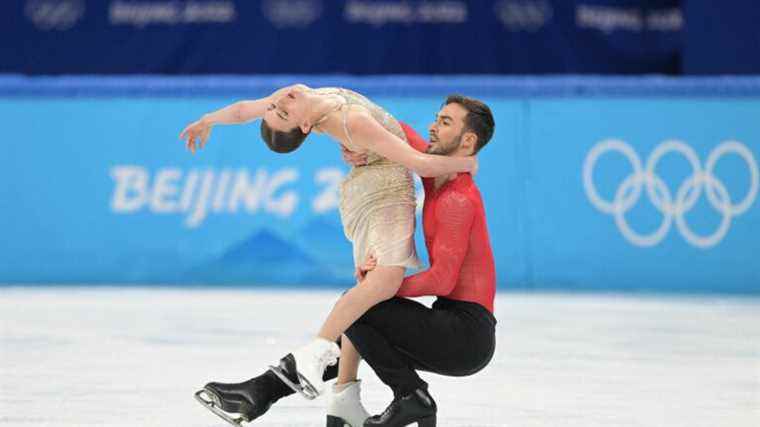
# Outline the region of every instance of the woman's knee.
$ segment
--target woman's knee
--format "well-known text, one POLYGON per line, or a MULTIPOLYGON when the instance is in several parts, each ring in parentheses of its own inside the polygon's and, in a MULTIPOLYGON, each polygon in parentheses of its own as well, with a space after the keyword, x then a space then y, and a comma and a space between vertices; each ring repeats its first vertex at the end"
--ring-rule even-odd
POLYGON ((379 300, 384 301, 394 297, 403 281, 405 270, 403 267, 393 266, 382 266, 380 265, 368 273, 364 281, 361 282, 359 286, 368 286, 372 292, 376 294, 379 300))

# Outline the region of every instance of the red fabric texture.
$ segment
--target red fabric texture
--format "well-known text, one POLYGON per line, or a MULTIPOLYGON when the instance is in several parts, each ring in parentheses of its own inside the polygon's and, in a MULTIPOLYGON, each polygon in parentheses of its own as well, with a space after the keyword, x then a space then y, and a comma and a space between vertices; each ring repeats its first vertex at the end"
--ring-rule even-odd
MULTIPOLYGON (((423 226, 426 245, 431 265, 429 269, 405 278, 397 294, 401 297, 412 297, 434 295, 456 300, 478 303, 492 312, 495 293, 495 267, 481 194, 469 173, 461 173, 436 190, 433 178, 423 178, 425 197, 423 212, 423 226)), ((425 151, 428 145, 413 129, 402 123, 402 127, 411 146, 419 151, 425 151)))

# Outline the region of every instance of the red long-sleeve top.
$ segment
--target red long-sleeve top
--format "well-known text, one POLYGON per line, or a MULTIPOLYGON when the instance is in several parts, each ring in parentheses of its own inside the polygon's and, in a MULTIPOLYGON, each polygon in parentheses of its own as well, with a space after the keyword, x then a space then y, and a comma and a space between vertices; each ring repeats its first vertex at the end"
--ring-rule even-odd
MULTIPOLYGON (((429 269, 405 278, 396 296, 411 297, 432 295, 445 297, 451 299, 478 303, 492 312, 495 293, 495 266, 485 217, 485 213, 481 195, 470 174, 464 172, 436 189, 433 178, 422 178, 425 194, 423 210, 423 229, 430 262, 429 269)), ((409 126, 401 124, 411 146, 424 153, 428 144, 409 126)))

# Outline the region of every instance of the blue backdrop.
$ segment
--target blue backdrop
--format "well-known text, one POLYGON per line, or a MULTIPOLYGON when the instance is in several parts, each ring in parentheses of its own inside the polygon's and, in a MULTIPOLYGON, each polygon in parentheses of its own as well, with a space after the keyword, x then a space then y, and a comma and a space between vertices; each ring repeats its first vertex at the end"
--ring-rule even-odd
MULTIPOLYGON (((350 246, 343 236, 337 212, 337 185, 345 171, 336 143, 315 135, 294 155, 276 155, 263 147, 257 124, 215 127, 208 147, 194 156, 187 153, 177 135, 189 121, 238 99, 263 95, 282 81, 262 79, 201 79, 188 91, 188 79, 0 79, 0 111, 5 139, 0 176, 0 231, 0 283, 174 283, 350 285, 352 266, 350 246)), ((423 133, 446 94, 455 90, 479 96, 492 107, 498 125, 494 139, 480 156, 481 169, 476 178, 485 199, 500 288, 631 289, 745 292, 760 292, 758 183, 760 79, 711 80, 629 79, 452 79, 446 84, 425 77, 402 80, 340 79, 363 92, 423 133)), ((310 77, 305 82, 316 86, 336 84, 339 80, 310 77)), ((292 83, 300 78, 279 77, 292 83)))
MULTIPOLYGON (((501 0, 479 1, 449 0, 252 0, 20 0, 0 2, 0 72, 43 74, 161 73, 180 74, 342 73, 365 74, 409 73, 413 74, 492 73, 532 74, 537 73, 679 73, 684 21, 680 0, 501 0)), ((736 30, 730 21, 721 20, 724 26, 736 30)), ((731 62, 722 71, 730 70, 731 62)))

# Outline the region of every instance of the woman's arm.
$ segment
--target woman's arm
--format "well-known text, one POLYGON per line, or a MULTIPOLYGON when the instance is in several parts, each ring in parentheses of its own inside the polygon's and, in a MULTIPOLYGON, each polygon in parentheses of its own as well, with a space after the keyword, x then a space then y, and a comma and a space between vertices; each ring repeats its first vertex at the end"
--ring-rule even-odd
POLYGON ((201 150, 204 147, 210 135, 212 127, 217 124, 235 124, 242 123, 262 117, 267 107, 271 102, 268 97, 252 101, 240 101, 218 110, 204 115, 198 120, 188 125, 180 134, 179 138, 186 141, 186 148, 194 154, 196 149, 196 142, 201 150))
POLYGON ((374 152, 392 161, 403 165, 423 177, 432 177, 461 172, 475 172, 477 168, 477 162, 474 156, 466 157, 453 157, 427 154, 419 152, 381 126, 375 119, 365 112, 353 111, 348 113, 348 125, 349 137, 354 144, 374 152))
POLYGON ((219 124, 239 124, 249 122, 262 117, 273 101, 287 91, 296 88, 302 89, 307 87, 303 85, 298 84, 279 89, 267 97, 254 100, 239 101, 218 110, 204 115, 198 120, 187 126, 180 134, 180 139, 186 140, 186 147, 194 153, 196 148, 196 139, 200 142, 200 148, 204 147, 211 131, 212 126, 219 124))
POLYGON ((236 124, 245 123, 262 117, 271 103, 271 97, 261 98, 262 99, 253 100, 239 101, 216 111, 203 115, 199 121, 211 126, 219 124, 236 124))
POLYGON ((236 124, 248 122, 262 117, 273 101, 277 99, 289 90, 296 89, 309 89, 304 85, 300 84, 296 84, 279 89, 267 97, 254 100, 239 101, 217 111, 204 115, 202 119, 212 125, 217 124, 236 124))

